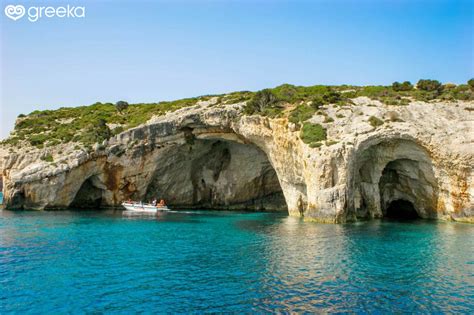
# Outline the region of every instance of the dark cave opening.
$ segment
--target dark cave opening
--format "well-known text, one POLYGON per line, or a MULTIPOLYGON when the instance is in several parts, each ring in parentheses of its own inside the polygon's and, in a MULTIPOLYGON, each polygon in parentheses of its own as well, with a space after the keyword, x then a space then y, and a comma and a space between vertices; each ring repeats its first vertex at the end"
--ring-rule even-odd
POLYGON ((94 183, 94 177, 90 177, 83 183, 69 207, 73 209, 97 209, 101 207, 102 203, 102 196, 103 190, 97 187, 94 183))
POLYGON ((246 210, 253 211, 288 211, 285 199, 276 173, 265 153, 256 146, 223 139, 194 139, 193 142, 170 150, 168 154, 163 154, 158 162, 158 166, 154 173, 145 193, 145 200, 164 199, 171 208, 182 209, 246 210))
POLYGON ((409 139, 390 139, 368 145, 365 149, 361 149, 357 156, 358 161, 355 168, 355 189, 352 207, 354 217, 363 219, 370 218, 404 217, 429 219, 437 217, 438 197, 438 184, 431 155, 421 144, 409 139), (397 212, 400 207, 400 213, 397 212))
POLYGON ((414 206, 411 202, 402 199, 398 199, 391 202, 390 203, 386 210, 385 217, 389 219, 404 220, 415 220, 420 218, 414 206))

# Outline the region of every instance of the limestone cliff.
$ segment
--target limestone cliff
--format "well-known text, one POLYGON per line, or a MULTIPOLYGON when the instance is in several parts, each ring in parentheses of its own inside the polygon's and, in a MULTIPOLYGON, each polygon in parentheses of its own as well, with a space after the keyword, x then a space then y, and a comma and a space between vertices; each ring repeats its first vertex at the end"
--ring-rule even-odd
POLYGON ((243 115, 242 108, 245 102, 228 105, 222 104, 215 98, 150 119, 147 123, 121 133, 88 151, 64 145, 42 149, 27 148, 13 151, 5 144, 0 148, 0 169, 2 176, 6 207, 14 209, 52 209, 119 206, 126 199, 145 200, 157 197, 167 199, 171 207, 186 208, 273 210, 286 210, 292 215, 315 221, 337 223, 362 219, 384 217, 392 201, 403 200, 410 202, 420 217, 472 222, 474 218, 474 124, 473 102, 426 102, 413 101, 405 106, 391 106, 363 97, 353 98, 351 105, 343 106, 326 105, 321 108, 323 115, 315 113, 308 121, 324 126, 328 139, 316 148, 301 141, 301 132, 297 124, 289 123, 287 118, 271 118, 254 115, 243 115), (381 122, 375 126, 368 121, 374 116, 381 122), (45 155, 50 155, 53 161, 45 161, 45 155))

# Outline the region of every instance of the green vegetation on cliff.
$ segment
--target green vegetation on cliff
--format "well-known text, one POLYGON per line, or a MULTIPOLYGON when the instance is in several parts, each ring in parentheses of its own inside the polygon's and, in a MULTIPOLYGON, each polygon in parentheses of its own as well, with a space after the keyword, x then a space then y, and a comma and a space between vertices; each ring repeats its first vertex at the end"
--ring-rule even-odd
POLYGON ((88 145, 99 143, 113 135, 136 126, 145 122, 155 115, 162 115, 166 112, 193 105, 197 102, 198 98, 189 98, 171 102, 165 102, 146 104, 134 104, 127 106, 120 105, 120 108, 111 103, 98 103, 88 106, 83 106, 72 108, 61 108, 57 110, 51 110, 35 111, 26 116, 19 117, 15 126, 14 135, 4 142, 12 144, 16 144, 23 140, 36 147, 50 146, 73 141, 88 145))
POLYGON ((300 136, 304 143, 310 144, 311 147, 318 147, 320 142, 327 139, 326 129, 321 126, 320 124, 304 123, 301 129, 300 136))
MULTIPOLYGON (((312 134, 322 134, 321 130, 304 123, 316 113, 327 116, 324 110, 319 110, 323 106, 329 105, 338 106, 350 106, 354 104, 351 99, 362 96, 368 97, 388 105, 407 105, 412 101, 450 101, 461 100, 470 101, 474 100, 474 79, 470 79, 466 84, 443 84, 435 80, 419 80, 416 85, 406 81, 402 83, 396 82, 389 86, 353 86, 349 85, 333 86, 316 85, 307 87, 284 84, 276 87, 255 92, 244 91, 214 96, 218 99, 216 105, 224 106, 228 104, 247 102, 244 108, 244 114, 252 115, 254 114, 271 117, 288 117, 289 121, 303 126, 302 135, 303 140, 315 145, 322 140, 309 140, 312 134)), ((134 104, 129 104, 121 100, 115 104, 109 103, 96 103, 92 105, 72 108, 62 108, 55 110, 34 111, 28 115, 19 115, 12 135, 1 143, 16 146, 27 144, 39 148, 72 142, 86 146, 91 146, 96 143, 100 143, 114 135, 144 123, 154 116, 160 116, 167 112, 194 105, 200 100, 208 100, 212 96, 203 96, 167 102, 134 104)), ((326 117, 325 124, 334 120, 330 117, 326 117)), ((375 127, 380 123, 373 120, 371 124, 375 127)))
POLYGON ((294 123, 303 122, 311 117, 313 112, 318 110, 320 106, 331 104, 338 106, 351 105, 352 103, 351 99, 363 96, 376 100, 388 105, 407 105, 412 101, 452 101, 459 100, 470 101, 474 100, 474 79, 469 80, 467 84, 463 84, 457 85, 448 83, 442 84, 436 80, 428 80, 422 79, 417 82, 416 88, 408 81, 401 83, 395 82, 390 86, 353 86, 349 85, 333 86, 316 85, 307 87, 284 84, 272 89, 266 89, 255 93, 253 97, 247 104, 245 111, 248 114, 258 114, 273 117, 281 117, 285 108, 284 104, 300 104, 290 112, 289 120, 294 123))

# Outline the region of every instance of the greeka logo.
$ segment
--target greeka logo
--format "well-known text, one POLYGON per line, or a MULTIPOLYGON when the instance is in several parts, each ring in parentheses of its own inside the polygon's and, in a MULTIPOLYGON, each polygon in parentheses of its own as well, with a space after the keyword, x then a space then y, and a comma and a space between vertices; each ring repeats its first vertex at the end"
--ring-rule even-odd
POLYGON ((15 21, 19 19, 24 16, 25 12, 25 10, 24 6, 20 5, 7 5, 5 8, 4 13, 5 11, 6 16, 15 21))
POLYGON ((69 5, 65 6, 51 7, 52 6, 44 7, 40 7, 32 6, 27 9, 22 5, 7 5, 4 11, 6 16, 12 20, 16 21, 23 17, 27 12, 28 20, 31 22, 35 22, 44 17, 47 18, 51 18, 55 17, 62 18, 85 18, 85 7, 79 7, 69 5))

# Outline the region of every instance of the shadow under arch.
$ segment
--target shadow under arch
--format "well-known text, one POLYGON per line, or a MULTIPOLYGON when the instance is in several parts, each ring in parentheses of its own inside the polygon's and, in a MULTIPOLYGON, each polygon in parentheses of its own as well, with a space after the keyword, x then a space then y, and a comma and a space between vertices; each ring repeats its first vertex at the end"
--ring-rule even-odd
POLYGON ((437 214, 438 194, 438 185, 431 157, 426 149, 412 138, 391 138, 389 139, 371 139, 366 143, 360 145, 351 168, 350 186, 348 192, 348 206, 346 216, 350 219, 359 219, 391 217, 404 216, 426 218, 436 218, 437 214), (411 205, 416 213, 407 214, 411 205), (395 211, 398 206, 399 212, 395 211))
POLYGON ((198 133, 189 128, 184 130, 186 143, 171 147, 159 155, 155 163, 156 167, 150 175, 145 191, 138 191, 131 197, 148 201, 155 199, 165 199, 170 208, 268 211, 288 211, 284 195, 276 172, 264 151, 254 144, 242 141, 236 134, 228 133, 198 133))
POLYGON ((102 183, 98 175, 92 175, 85 180, 80 187, 75 196, 69 205, 69 208, 74 209, 97 209, 103 207, 103 196, 106 189, 102 183))

